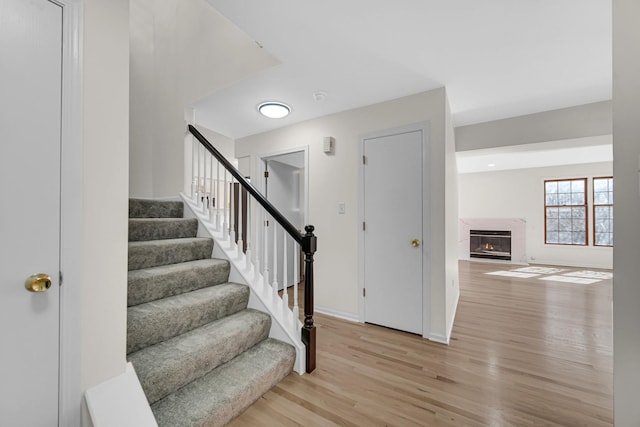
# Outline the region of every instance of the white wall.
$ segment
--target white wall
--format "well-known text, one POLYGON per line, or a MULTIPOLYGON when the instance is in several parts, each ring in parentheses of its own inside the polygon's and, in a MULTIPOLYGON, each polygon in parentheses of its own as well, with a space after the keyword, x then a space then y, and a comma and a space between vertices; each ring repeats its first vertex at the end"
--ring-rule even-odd
POLYGON ((614 212, 614 233, 615 237, 613 302, 614 312, 614 415, 616 427, 640 426, 640 406, 638 400, 640 386, 640 311, 637 307, 640 302, 640 192, 639 184, 640 156, 640 79, 640 30, 637 19, 640 14, 640 3, 636 0, 613 0, 613 89, 613 99, 614 170, 616 206, 614 212))
POLYGON ((184 108, 194 101, 277 63, 264 49, 260 49, 252 39, 238 29, 214 9, 204 0, 131 0, 131 66, 130 195, 134 197, 151 197, 174 196, 183 188, 184 171, 183 156, 183 137, 186 130, 184 119, 184 108))
POLYGON ((128 213, 129 65, 129 0, 83 0, 83 81, 82 85, 83 119, 83 223, 78 225, 82 230, 83 258, 82 262, 81 309, 81 386, 83 391, 126 370, 126 318, 128 213))
POLYGON ((446 166, 445 175, 445 214, 446 246, 446 278, 445 282, 446 292, 445 296, 446 300, 446 340, 448 341, 453 326, 454 318, 460 293, 458 267, 458 232, 459 200, 459 187, 455 151, 455 136, 451 112, 448 101, 445 96, 445 162, 446 166))
MULTIPOLYGON (((585 177, 589 178, 587 191, 589 207, 588 219, 592 221, 592 202, 591 177, 612 176, 612 163, 606 162, 587 164, 464 174, 459 175, 460 195, 460 218, 470 219, 487 218, 518 218, 526 220, 526 252, 528 261, 534 263, 599 268, 612 268, 612 249, 608 247, 582 246, 544 245, 544 179, 580 178, 585 177)), ((593 242, 593 226, 589 222, 589 243, 593 242)), ((616 194, 616 206, 619 199, 616 194)))
MULTIPOLYGON (((430 175, 432 187, 426 192, 434 207, 430 228, 431 247, 427 249, 433 254, 432 263, 427 269, 431 278, 431 333, 442 339, 446 336, 448 310, 446 305, 447 257, 441 248, 446 247, 445 216, 452 215, 457 220, 457 213, 447 212, 452 206, 446 207, 444 181, 446 172, 445 153, 453 152, 452 138, 448 138, 449 143, 445 149, 445 112, 446 94, 444 88, 331 115, 261 134, 236 140, 236 158, 250 157, 250 170, 255 171, 255 157, 305 146, 309 146, 309 222, 317 227, 318 243, 315 269, 316 307, 352 318, 358 318, 357 268, 358 254, 358 169, 361 163, 357 153, 361 135, 424 121, 431 122, 431 154, 430 175), (335 155, 326 155, 321 151, 324 136, 333 136, 335 140, 335 155), (346 203, 346 214, 338 215, 338 202, 346 203)), ((456 274, 452 269, 448 275, 456 274)), ((243 169, 247 165, 243 159, 243 169)))

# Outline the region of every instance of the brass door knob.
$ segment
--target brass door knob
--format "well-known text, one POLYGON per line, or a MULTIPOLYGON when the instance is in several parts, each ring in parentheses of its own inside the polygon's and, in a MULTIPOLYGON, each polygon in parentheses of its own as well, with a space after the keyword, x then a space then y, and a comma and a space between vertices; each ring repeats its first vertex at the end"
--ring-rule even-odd
POLYGON ((411 243, 411 245, 415 248, 419 247, 421 243, 420 240, 416 239, 413 239, 411 243))
POLYGON ((51 286, 51 277, 46 274, 34 274, 36 275, 29 276, 25 282, 25 288, 30 292, 46 292, 51 286))

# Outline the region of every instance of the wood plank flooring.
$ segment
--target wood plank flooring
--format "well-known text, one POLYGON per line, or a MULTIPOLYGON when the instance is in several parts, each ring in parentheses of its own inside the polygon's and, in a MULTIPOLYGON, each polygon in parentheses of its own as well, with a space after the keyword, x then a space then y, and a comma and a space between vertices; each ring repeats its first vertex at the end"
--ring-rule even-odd
MULTIPOLYGON (((450 345, 434 343, 415 335, 372 325, 355 323, 316 314, 318 346, 317 369, 310 375, 291 374, 232 422, 231 426, 601 426, 613 426, 612 373, 612 279, 590 284, 578 284, 539 280, 544 275, 526 279, 488 275, 484 273, 519 268, 512 265, 461 261, 460 266, 461 294, 450 345)), ((560 275, 575 269, 566 268, 560 275)))

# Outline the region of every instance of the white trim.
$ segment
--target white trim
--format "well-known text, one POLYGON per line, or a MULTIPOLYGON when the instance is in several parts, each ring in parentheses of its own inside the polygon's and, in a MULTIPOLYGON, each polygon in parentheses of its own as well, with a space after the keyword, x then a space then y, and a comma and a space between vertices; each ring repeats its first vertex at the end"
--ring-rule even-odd
POLYGON ((314 312, 317 313, 337 318, 353 322, 362 323, 359 319, 358 314, 340 311, 325 307, 321 306, 315 306, 314 312))
POLYGON ((61 250, 60 267, 63 278, 60 294, 60 356, 59 379, 59 425, 70 426, 81 426, 81 404, 82 400, 81 377, 81 296, 82 270, 82 233, 79 225, 83 223, 83 195, 82 98, 82 0, 55 0, 63 9, 63 57, 61 177, 61 250))
POLYGON ((459 302, 460 294, 460 289, 458 286, 457 289, 454 306, 453 309, 453 313, 451 318, 451 322, 447 330, 446 341, 447 344, 449 344, 452 332, 453 327, 455 322, 455 319, 459 302))
POLYGON ((309 145, 287 149, 274 152, 256 155, 255 169, 256 177, 252 182, 261 193, 265 195, 265 182, 263 178, 263 174, 265 169, 266 160, 272 157, 294 153, 302 151, 304 154, 304 198, 303 202, 304 206, 304 217, 303 219, 304 225, 308 225, 309 223, 309 145))
MULTIPOLYGON (((408 125, 360 135, 358 148, 359 152, 358 185, 358 259, 357 263, 358 279, 358 322, 365 322, 365 299, 363 295, 364 284, 364 233, 361 226, 364 221, 364 165, 362 161, 364 153, 364 144, 366 139, 377 138, 399 134, 420 131, 422 135, 422 147, 423 157, 422 172, 423 204, 423 248, 430 248, 431 237, 430 228, 430 182, 429 178, 430 142, 430 121, 425 121, 408 125)), ((423 314, 423 338, 429 338, 431 309, 430 258, 427 250, 423 250, 423 314)))
POLYGON ((88 410, 92 422, 96 426, 141 427, 158 427, 157 423, 132 364, 128 362, 124 373, 103 382, 87 390, 85 397, 88 410))
POLYGON ((450 340, 446 337, 440 334, 428 334, 430 335, 424 337, 431 341, 433 341, 439 343, 448 345, 450 340))

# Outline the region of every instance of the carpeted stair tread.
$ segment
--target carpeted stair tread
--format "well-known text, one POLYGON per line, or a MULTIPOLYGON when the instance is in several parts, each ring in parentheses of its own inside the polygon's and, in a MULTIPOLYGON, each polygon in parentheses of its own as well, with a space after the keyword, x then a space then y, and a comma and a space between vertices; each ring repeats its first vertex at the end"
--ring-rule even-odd
POLYGON ((164 265, 173 264, 207 258, 211 258, 213 247, 213 240, 209 238, 182 238, 180 239, 171 239, 135 242, 129 242, 128 255, 128 271, 164 265))
POLYGON ((182 218, 184 209, 183 203, 180 201, 166 201, 158 200, 136 199, 129 199, 129 218, 182 218))
POLYGON ((196 237, 198 226, 198 220, 194 218, 190 219, 184 218, 130 218, 128 227, 129 235, 129 241, 140 241, 183 238, 196 237))
POLYGON ((247 307, 250 291, 247 286, 231 283, 226 283, 138 305, 128 308, 127 321, 127 354, 158 343, 244 309, 247 307))
POLYGON ((215 286, 227 282, 229 277, 230 265, 227 260, 219 259, 204 259, 182 263, 166 265, 130 271, 128 275, 128 306, 136 305, 199 289, 210 286, 215 286))
POLYGON ((267 338, 271 324, 270 315, 251 309, 246 309, 163 342, 143 349, 128 356, 128 360, 132 362, 149 402, 153 403, 163 398, 196 379, 206 374, 267 338))
POLYGON ((223 426, 239 414, 292 371, 295 355, 295 351, 292 346, 273 339, 266 339, 227 363, 220 366, 208 374, 190 383, 179 390, 152 405, 152 410, 160 427, 204 427, 223 426))

